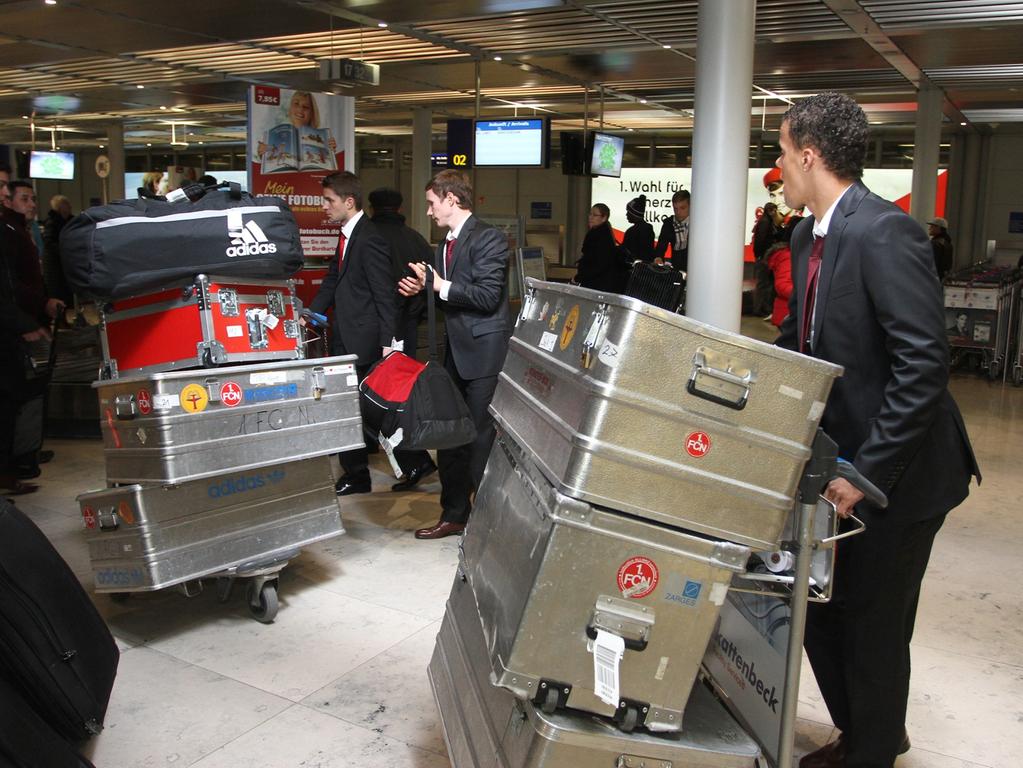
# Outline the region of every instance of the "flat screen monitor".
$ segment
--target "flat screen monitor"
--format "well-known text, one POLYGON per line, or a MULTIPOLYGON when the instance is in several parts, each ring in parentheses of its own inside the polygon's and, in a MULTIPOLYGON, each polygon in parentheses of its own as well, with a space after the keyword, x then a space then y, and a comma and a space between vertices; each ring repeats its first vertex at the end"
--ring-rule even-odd
POLYGON ((74 180, 74 154, 70 152, 42 151, 31 151, 30 158, 29 177, 35 179, 74 180))
POLYGON ((474 135, 474 164, 478 167, 545 167, 547 162, 549 138, 547 122, 543 119, 475 120, 474 135))
POLYGON ((625 144, 624 137, 596 132, 592 133, 592 149, 589 157, 590 175, 597 176, 620 177, 625 144))

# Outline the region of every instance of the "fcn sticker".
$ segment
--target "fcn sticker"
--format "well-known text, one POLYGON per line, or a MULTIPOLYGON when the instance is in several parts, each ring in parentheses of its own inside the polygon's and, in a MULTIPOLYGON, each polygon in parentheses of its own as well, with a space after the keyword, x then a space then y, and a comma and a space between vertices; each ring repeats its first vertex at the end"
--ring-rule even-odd
POLYGON ((659 569, 653 561, 644 557, 633 557, 622 564, 618 570, 617 579, 618 588, 624 597, 631 598, 642 598, 653 592, 659 582, 659 569))
POLYGON ((688 454, 695 458, 701 458, 708 454, 711 447, 711 440, 707 433, 700 431, 695 431, 687 435, 685 442, 685 449, 688 454))

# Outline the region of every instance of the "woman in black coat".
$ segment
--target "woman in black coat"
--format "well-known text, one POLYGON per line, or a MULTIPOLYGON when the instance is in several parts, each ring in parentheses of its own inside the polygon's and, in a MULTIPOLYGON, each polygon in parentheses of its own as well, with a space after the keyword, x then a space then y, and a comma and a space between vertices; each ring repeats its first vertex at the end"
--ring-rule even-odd
POLYGON ((582 245, 582 256, 577 263, 576 283, 583 287, 606 292, 620 293, 624 291, 628 272, 619 255, 618 249, 609 220, 610 211, 607 205, 599 203, 592 207, 588 217, 589 228, 582 245))

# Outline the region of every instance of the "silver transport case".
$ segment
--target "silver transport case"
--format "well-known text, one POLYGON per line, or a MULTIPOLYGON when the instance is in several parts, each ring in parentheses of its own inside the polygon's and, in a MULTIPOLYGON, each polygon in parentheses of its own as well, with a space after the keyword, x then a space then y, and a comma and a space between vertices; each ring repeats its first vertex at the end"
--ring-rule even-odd
POLYGON ((834 379, 842 373, 840 367, 718 329, 626 297, 527 279, 528 288, 491 407, 499 426, 530 452, 560 492, 585 501, 670 525, 763 549, 774 549, 790 514, 799 478, 834 379))
POLYGON ((279 463, 253 470, 241 470, 171 486, 131 484, 82 494, 78 498, 86 529, 96 592, 119 593, 144 592, 187 583, 196 590, 204 577, 223 576, 225 589, 235 577, 253 577, 249 602, 257 619, 271 621, 277 609, 276 575, 302 547, 344 533, 328 455, 309 459, 279 463))
POLYGON ((758 768, 762 754, 754 741, 742 730, 703 684, 695 686, 688 698, 683 732, 667 734, 623 733, 603 718, 567 711, 548 714, 491 683, 487 647, 469 585, 455 580, 428 673, 441 718, 448 751, 454 768, 588 768, 595 765, 610 768, 758 768))
POLYGON ((676 731, 681 728, 683 711, 732 577, 744 569, 751 550, 747 546, 713 540, 601 509, 559 493, 510 439, 502 434, 495 442, 462 545, 463 568, 476 599, 495 682, 549 712, 566 707, 611 717, 624 730, 676 731), (596 694, 593 640, 599 630, 624 638, 625 648, 619 669, 619 695, 612 705, 596 694))
POLYGON ((107 482, 154 484, 181 483, 278 463, 283 460, 321 456, 364 445, 354 356, 336 357, 163 373, 93 383, 98 392, 107 482))

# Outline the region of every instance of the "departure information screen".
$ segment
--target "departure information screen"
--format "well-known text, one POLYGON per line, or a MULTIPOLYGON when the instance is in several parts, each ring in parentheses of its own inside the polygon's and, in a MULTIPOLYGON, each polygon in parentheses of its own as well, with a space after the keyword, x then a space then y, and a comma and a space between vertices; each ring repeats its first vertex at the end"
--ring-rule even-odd
POLYGON ((475 165, 479 167, 500 166, 542 167, 545 162, 545 143, 546 135, 544 119, 525 119, 523 120, 480 120, 475 122, 475 150, 474 155, 475 165))

